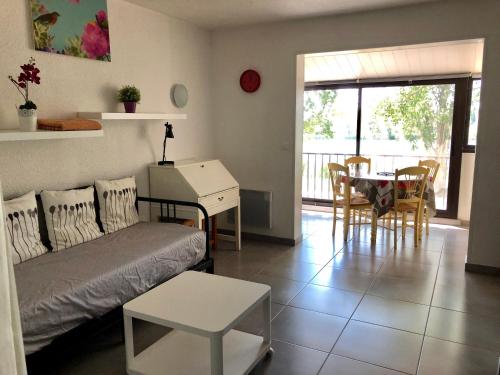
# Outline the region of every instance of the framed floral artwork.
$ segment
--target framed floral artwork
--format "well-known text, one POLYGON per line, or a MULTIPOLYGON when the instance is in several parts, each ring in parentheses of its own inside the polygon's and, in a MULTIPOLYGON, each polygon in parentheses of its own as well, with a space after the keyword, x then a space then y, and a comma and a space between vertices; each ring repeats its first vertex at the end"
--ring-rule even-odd
POLYGON ((36 50, 104 61, 111 61, 107 0, 29 0, 31 8, 34 45, 36 50))

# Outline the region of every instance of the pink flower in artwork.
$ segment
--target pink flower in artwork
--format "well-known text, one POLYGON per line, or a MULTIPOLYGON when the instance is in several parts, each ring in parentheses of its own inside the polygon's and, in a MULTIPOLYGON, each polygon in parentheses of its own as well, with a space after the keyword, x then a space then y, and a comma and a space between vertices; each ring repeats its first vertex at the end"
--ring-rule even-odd
POLYGON ((99 25, 101 25, 105 22, 107 21, 107 15, 105 11, 103 10, 99 10, 96 15, 96 19, 99 25))
POLYGON ((82 40, 82 49, 86 52, 88 57, 94 59, 104 56, 110 52, 109 35, 107 31, 102 29, 98 26, 96 22, 90 22, 84 27, 84 31, 81 38, 82 40))
POLYGON ((72 4, 80 4, 80 0, 67 0, 72 4))

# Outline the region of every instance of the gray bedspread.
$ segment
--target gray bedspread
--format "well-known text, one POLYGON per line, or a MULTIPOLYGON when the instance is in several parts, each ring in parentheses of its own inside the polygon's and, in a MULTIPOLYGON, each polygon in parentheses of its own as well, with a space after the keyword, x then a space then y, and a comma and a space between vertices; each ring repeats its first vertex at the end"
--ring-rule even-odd
POLYGON ((204 232, 176 224, 154 223, 140 223, 89 242, 55 253, 49 253, 15 266, 15 271, 26 353, 30 354, 49 344, 57 336, 93 318, 101 316, 200 261, 205 253, 205 236, 204 232))

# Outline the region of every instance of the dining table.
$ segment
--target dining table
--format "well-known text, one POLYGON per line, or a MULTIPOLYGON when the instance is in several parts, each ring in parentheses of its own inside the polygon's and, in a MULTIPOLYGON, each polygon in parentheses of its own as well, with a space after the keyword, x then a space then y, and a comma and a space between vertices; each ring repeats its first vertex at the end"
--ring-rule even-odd
MULTIPOLYGON (((395 175, 387 172, 383 172, 381 173, 356 173, 350 176, 350 184, 356 192, 362 193, 373 205, 378 217, 382 216, 389 212, 390 208, 394 206, 394 197, 395 175)), ((436 214, 435 202, 434 185, 432 180, 428 180, 423 195, 423 200, 426 201, 426 208, 428 211, 429 217, 434 217, 436 214)))

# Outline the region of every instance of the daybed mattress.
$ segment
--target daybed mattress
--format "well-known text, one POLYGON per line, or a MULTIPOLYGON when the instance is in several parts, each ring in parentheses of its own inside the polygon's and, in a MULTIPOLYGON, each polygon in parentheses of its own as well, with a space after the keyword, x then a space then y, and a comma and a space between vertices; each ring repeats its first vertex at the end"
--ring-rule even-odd
POLYGON ((15 271, 22 323, 25 350, 27 354, 37 351, 50 343, 54 338, 91 319, 102 315, 136 297, 156 285, 194 265, 203 259, 205 251, 205 236, 204 232, 176 224, 154 223, 139 223, 132 226, 89 242, 55 253, 49 253, 15 266, 15 271))

